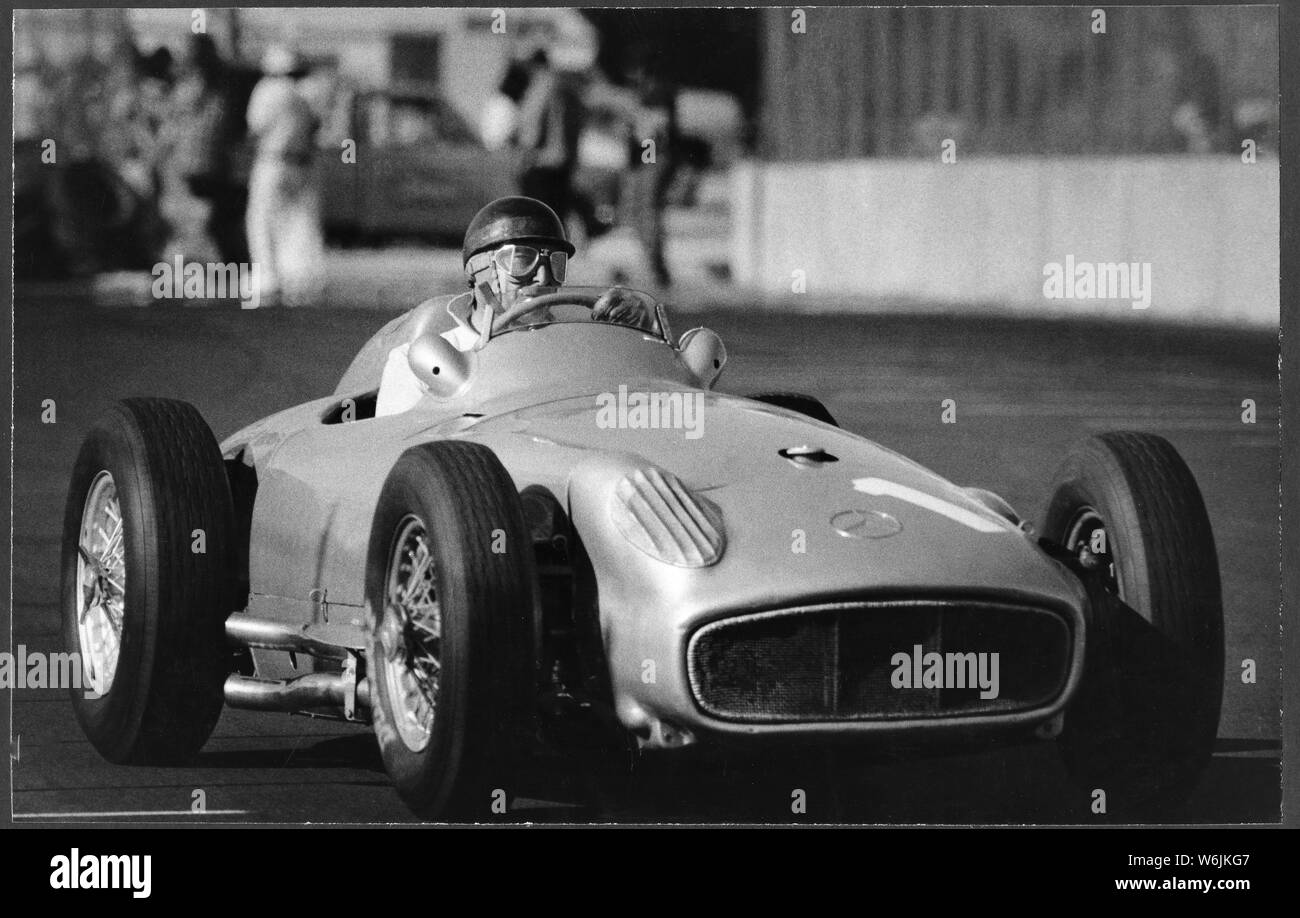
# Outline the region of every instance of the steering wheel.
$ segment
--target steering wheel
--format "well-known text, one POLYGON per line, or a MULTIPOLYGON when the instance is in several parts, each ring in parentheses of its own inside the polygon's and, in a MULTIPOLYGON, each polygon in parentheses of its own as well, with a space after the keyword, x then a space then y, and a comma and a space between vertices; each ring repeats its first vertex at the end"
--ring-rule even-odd
POLYGON ((580 305, 592 310, 603 294, 589 291, 561 291, 540 294, 517 302, 504 312, 494 318, 492 330, 495 333, 523 316, 547 307, 564 304, 580 305))

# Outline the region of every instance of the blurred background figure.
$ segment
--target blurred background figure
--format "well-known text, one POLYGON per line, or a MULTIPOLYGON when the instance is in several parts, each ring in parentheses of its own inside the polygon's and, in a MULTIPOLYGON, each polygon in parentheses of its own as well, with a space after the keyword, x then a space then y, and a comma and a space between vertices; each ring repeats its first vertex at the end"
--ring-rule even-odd
POLYGON ((263 60, 264 77, 254 89, 247 108, 247 125, 256 147, 249 185, 247 228, 251 258, 258 270, 262 305, 303 306, 320 293, 323 284, 324 250, 319 191, 314 159, 316 134, 321 122, 302 89, 307 70, 293 50, 283 45, 271 45, 263 60))
MULTIPOLYGON (((325 238, 342 244, 325 257, 330 297, 377 298, 379 289, 425 282, 430 255, 451 275, 460 269, 453 243, 482 202, 508 192, 529 192, 560 212, 568 234, 586 255, 573 268, 599 279, 672 286, 677 297, 720 283, 771 290, 789 287, 776 266, 796 257, 810 275, 835 276, 839 290, 972 297, 964 268, 924 269, 907 233, 857 224, 841 202, 888 194, 952 141, 961 158, 1018 157, 1034 179, 1090 202, 1087 156, 1115 160, 1118 187, 1146 193, 1129 158, 1146 158, 1150 169, 1177 168, 1170 155, 1199 156, 1239 167, 1246 143, 1268 163, 1277 152, 1276 24, 1272 8, 1143 8, 1114 14, 1111 40, 1074 28, 1075 10, 868 8, 820 13, 817 42, 791 33, 788 12, 732 9, 517 8, 503 37, 483 10, 379 8, 364 12, 308 8, 209 9, 205 34, 193 35, 194 11, 178 9, 20 10, 14 17, 15 271, 20 278, 97 280, 140 272, 163 260, 247 260, 245 228, 260 225, 265 253, 276 229, 311 211, 317 188, 330 189, 319 203, 325 238), (309 117, 265 116, 264 134, 245 138, 247 107, 267 45, 288 37, 313 66, 295 90, 325 123, 310 139, 309 117), (316 173, 271 152, 277 144, 318 153, 316 173), (339 105, 315 100, 312 82, 326 72, 338 81, 339 105), (293 175, 312 189, 297 206, 281 207, 293 175), (263 187, 246 221, 247 190, 255 157, 263 187), (866 260, 841 254, 870 238, 882 257, 866 260), (862 63, 831 80, 826 60, 862 63)), ((320 226, 309 217, 311 245, 286 247, 286 257, 316 258, 320 226)), ((950 206, 937 221, 924 238, 944 239, 950 206)), ((1005 247, 1030 243, 1007 234, 983 234, 1005 247)), ((273 284, 278 259, 263 255, 273 284)), ((1035 284, 1016 296, 1042 299, 1035 284)))
POLYGON ((678 148, 677 89, 671 82, 656 72, 651 63, 649 47, 642 45, 630 55, 627 78, 635 97, 628 137, 628 163, 624 185, 622 207, 623 219, 633 227, 641 243, 656 283, 662 287, 671 285, 671 276, 664 255, 663 213, 668 189, 676 172, 678 148))
POLYGON ((482 139, 488 150, 494 151, 506 148, 517 142, 519 106, 529 85, 529 65, 522 61, 512 59, 495 93, 489 99, 485 106, 481 126, 482 139))
POLYGON ((156 215, 161 227, 160 203, 162 188, 163 151, 161 140, 164 125, 168 117, 168 105, 173 83, 173 59, 167 48, 160 47, 147 54, 133 53, 129 58, 129 82, 115 93, 110 105, 113 120, 121 127, 122 147, 118 161, 121 175, 141 197, 152 214, 156 215))
POLYGON ((153 169, 156 153, 158 82, 149 76, 159 59, 140 55, 126 29, 107 30, 93 46, 99 56, 87 52, 55 66, 38 48, 28 50, 15 69, 15 272, 18 277, 90 276, 112 265, 144 265, 165 234, 157 209, 156 184, 153 169))
POLYGON ((518 183, 521 195, 543 200, 563 218, 575 211, 572 186, 583 122, 583 108, 575 78, 568 74, 562 74, 553 67, 545 50, 539 49, 530 57, 527 69, 527 83, 519 103, 517 137, 521 155, 521 165, 518 183))
POLYGON ((232 151, 237 116, 229 91, 228 69, 211 35, 190 34, 170 103, 166 142, 169 153, 167 179, 175 184, 169 189, 168 210, 175 228, 171 248, 189 259, 245 263, 249 258, 243 228, 243 190, 234 177, 232 151))

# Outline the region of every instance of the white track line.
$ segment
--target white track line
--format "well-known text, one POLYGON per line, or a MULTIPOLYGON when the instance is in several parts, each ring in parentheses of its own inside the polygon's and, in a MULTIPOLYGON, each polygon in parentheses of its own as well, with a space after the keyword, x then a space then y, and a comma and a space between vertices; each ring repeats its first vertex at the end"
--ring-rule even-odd
POLYGON ((245 810, 209 810, 199 811, 185 810, 181 811, 163 810, 148 810, 150 811, 92 812, 58 812, 36 813, 12 813, 14 819, 27 818, 95 818, 122 817, 166 816, 200 816, 223 815, 247 815, 251 811, 245 810))

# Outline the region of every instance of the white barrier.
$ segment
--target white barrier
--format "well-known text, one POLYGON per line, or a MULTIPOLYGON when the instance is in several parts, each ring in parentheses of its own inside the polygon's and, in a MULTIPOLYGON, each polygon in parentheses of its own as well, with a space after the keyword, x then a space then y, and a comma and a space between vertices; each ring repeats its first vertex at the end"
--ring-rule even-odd
POLYGON ((1279 179, 1276 159, 1247 164, 1231 154, 1220 157, 1177 156, 1032 158, 972 157, 953 164, 907 160, 860 160, 816 163, 739 163, 734 169, 732 269, 737 284, 762 296, 844 306, 853 297, 899 300, 997 312, 1086 315, 1275 326, 1279 323, 1279 179), (1045 265, 1065 265, 1068 257, 1074 265, 1128 263, 1151 265, 1150 307, 1134 309, 1131 299, 1052 299, 1044 294, 1045 265))

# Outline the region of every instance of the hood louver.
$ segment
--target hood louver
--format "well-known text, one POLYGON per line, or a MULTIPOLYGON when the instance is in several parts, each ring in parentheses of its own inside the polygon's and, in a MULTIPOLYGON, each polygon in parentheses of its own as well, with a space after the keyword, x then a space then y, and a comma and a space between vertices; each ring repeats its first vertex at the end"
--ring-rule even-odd
POLYGON ((613 520, 621 534, 640 551, 667 564, 684 568, 703 568, 716 563, 722 556, 725 542, 720 511, 708 501, 693 494, 672 474, 652 468, 634 472, 623 478, 616 487, 612 509, 613 520))

